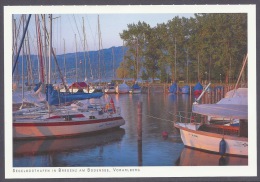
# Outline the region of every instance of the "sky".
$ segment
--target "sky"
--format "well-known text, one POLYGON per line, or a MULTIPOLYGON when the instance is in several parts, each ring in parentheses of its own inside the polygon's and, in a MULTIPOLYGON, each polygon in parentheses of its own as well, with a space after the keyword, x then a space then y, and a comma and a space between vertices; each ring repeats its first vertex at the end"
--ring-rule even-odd
MULTIPOLYGON (((151 27, 155 27, 158 24, 162 23, 166 23, 172 19, 176 16, 189 18, 195 15, 191 13, 183 14, 148 14, 113 14, 108 14, 53 14, 53 30, 53 46, 55 49, 57 54, 64 54, 64 40, 65 42, 65 52, 68 53, 76 52, 76 44, 77 46, 77 52, 83 51, 83 43, 84 39, 83 30, 83 17, 84 19, 84 26, 85 28, 87 45, 86 50, 90 51, 99 49, 98 38, 98 17, 99 15, 99 20, 102 42, 102 48, 109 48, 113 46, 122 46, 123 42, 119 34, 123 32, 123 30, 127 30, 127 25, 135 23, 136 25, 139 21, 148 23, 151 27)), ((32 52, 36 52, 35 19, 35 15, 32 15, 29 26, 30 39, 32 39, 34 43, 35 41, 32 52)), ((20 15, 15 15, 16 18, 20 17, 20 15)), ((50 23, 47 23, 48 28, 50 23)))
MULTIPOLYGON (((18 16, 22 14, 33 14, 29 27, 31 39, 36 40, 35 32, 35 24, 34 15, 37 14, 53 14, 53 46, 55 49, 57 54, 63 54, 63 40, 65 40, 66 53, 71 53, 75 52, 77 46, 77 51, 83 51, 83 32, 82 28, 83 22, 82 17, 84 17, 85 26, 88 49, 86 50, 98 50, 98 16, 99 14, 100 27, 102 42, 102 48, 109 48, 113 46, 122 46, 123 42, 120 38, 119 34, 123 32, 123 30, 127 30, 127 25, 144 21, 152 27, 164 22, 165 24, 176 16, 189 18, 189 17, 194 16, 194 13, 240 13, 252 11, 254 8, 253 6, 231 5, 175 5, 169 6, 165 5, 148 5, 144 6, 140 5, 133 6, 127 5, 122 6, 30 6, 30 8, 21 6, 11 7, 5 7, 6 20, 10 20, 10 14, 18 16), (75 39, 75 33, 77 38, 75 39)), ((37 48, 36 44, 32 47, 36 50, 37 48)))

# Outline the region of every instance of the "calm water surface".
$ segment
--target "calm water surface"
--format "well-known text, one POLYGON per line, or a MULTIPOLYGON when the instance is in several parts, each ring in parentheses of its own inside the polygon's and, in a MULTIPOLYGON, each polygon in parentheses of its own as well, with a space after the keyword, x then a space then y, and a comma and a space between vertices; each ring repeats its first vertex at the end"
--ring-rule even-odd
POLYGON ((157 93, 150 94, 134 94, 108 95, 102 96, 107 100, 111 97, 114 99, 115 105, 121 107, 121 114, 127 123, 119 128, 98 133, 85 135, 80 137, 40 140, 14 141, 14 154, 13 167, 47 167, 92 166, 169 166, 184 165, 188 166, 205 165, 247 165, 247 158, 226 157, 222 158, 218 155, 185 148, 182 142, 178 131, 173 126, 173 115, 170 113, 175 113, 178 111, 183 111, 190 112, 192 103, 195 99, 187 95, 180 95, 157 93), (142 141, 138 140, 137 121, 137 103, 142 101, 142 141), (162 132, 168 132, 168 138, 162 138, 162 132))

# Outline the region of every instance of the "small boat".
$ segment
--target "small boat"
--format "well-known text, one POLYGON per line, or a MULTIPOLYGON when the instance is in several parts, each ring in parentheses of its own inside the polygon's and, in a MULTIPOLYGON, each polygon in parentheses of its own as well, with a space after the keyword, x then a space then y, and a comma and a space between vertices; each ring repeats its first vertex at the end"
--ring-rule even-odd
POLYGON ((60 137, 78 135, 86 133, 99 131, 108 129, 118 127, 125 124, 125 120, 121 116, 119 107, 116 108, 112 99, 105 106, 96 104, 92 105, 86 104, 86 100, 84 101, 77 101, 71 105, 67 107, 62 108, 60 107, 52 112, 50 113, 41 111, 33 113, 21 113, 13 115, 13 138, 16 139, 41 138, 54 137, 60 137))
POLYGON ((121 94, 129 93, 130 89, 128 85, 124 82, 123 83, 118 85, 116 88, 116 93, 121 94))
POLYGON ((131 88, 129 92, 129 93, 136 94, 141 93, 141 87, 137 84, 139 83, 135 83, 131 88))
POLYGON ((181 89, 181 93, 185 94, 189 94, 190 92, 190 86, 186 85, 184 85, 181 89))
POLYGON ((184 144, 186 146, 194 148, 214 152, 222 154, 220 155, 229 154, 243 156, 248 156, 248 105, 222 104, 198 104, 195 102, 192 108, 192 115, 188 118, 181 114, 178 115, 180 119, 178 122, 175 122, 174 126, 180 130, 181 137, 184 144), (220 124, 214 124, 207 121, 207 117, 212 117, 223 118, 232 120, 236 119, 239 120, 239 126, 226 125, 220 124))
POLYGON ((112 83, 108 83, 107 88, 103 91, 107 94, 112 94, 116 93, 115 85, 112 83))
POLYGON ((193 90, 193 92, 195 96, 199 96, 202 92, 203 91, 203 87, 200 83, 199 81, 194 87, 193 90))
POLYGON ((170 93, 174 93, 175 94, 179 92, 178 88, 179 88, 176 82, 174 82, 169 88, 168 92, 170 93))

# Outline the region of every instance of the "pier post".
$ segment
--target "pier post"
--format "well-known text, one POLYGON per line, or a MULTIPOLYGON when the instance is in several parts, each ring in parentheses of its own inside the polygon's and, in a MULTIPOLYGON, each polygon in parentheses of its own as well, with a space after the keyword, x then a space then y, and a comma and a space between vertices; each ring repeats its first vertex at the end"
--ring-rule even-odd
POLYGON ((221 95, 220 99, 224 98, 224 86, 221 90, 221 95))
POLYGON ((138 137, 138 141, 141 140, 142 140, 142 102, 139 101, 137 105, 137 118, 138 116, 137 121, 138 119, 137 127, 138 137))

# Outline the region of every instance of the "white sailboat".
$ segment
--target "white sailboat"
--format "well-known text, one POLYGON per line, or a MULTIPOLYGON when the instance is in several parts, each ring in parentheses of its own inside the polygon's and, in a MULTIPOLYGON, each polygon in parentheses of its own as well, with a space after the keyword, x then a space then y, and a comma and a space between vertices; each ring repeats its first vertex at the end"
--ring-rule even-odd
POLYGON ((209 151, 214 152, 218 152, 222 154, 231 154, 244 156, 248 156, 248 117, 247 106, 243 105, 221 104, 194 104, 192 110, 194 114, 200 114, 198 115, 206 116, 204 121, 202 117, 194 117, 194 115, 185 120, 189 122, 182 122, 184 117, 180 115, 180 120, 173 125, 180 130, 181 137, 184 145, 190 147, 209 151), (207 122, 207 116, 235 119, 239 119, 239 126, 230 126, 214 124, 207 122))
POLYGON ((86 133, 93 132, 119 127, 125 124, 125 121, 122 117, 120 113, 120 108, 115 106, 111 103, 104 105, 90 105, 83 102, 85 101, 78 101, 69 107, 56 109, 56 111, 51 113, 40 111, 32 113, 25 113, 14 115, 13 128, 13 136, 15 139, 38 138, 56 137, 60 137, 78 135, 86 133))
POLYGON ((188 118, 179 114, 179 121, 175 122, 174 126, 180 130, 181 137, 183 142, 185 146, 208 151, 220 153, 221 155, 228 154, 243 156, 248 156, 248 114, 247 93, 247 89, 241 89, 240 94, 237 90, 237 86, 243 70, 247 60, 247 56, 244 61, 243 66, 234 90, 227 94, 225 98, 221 99, 218 103, 214 104, 199 104, 198 101, 202 96, 209 86, 211 84, 208 85, 199 97, 193 104, 192 109, 192 115, 188 118), (215 123, 211 120, 214 118, 218 120, 229 121, 238 121, 238 126, 233 126, 229 124, 228 125, 215 123))
POLYGON ((116 88, 116 93, 121 94, 129 93, 130 89, 129 87, 125 82, 125 80, 123 83, 118 85, 116 88))

